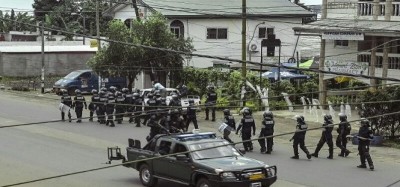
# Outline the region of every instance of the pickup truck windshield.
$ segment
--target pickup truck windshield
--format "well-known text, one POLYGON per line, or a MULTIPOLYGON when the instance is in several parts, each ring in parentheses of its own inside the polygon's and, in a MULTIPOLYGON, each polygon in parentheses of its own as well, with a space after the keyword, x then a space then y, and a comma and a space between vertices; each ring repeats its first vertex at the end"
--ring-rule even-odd
POLYGON ((234 148, 230 145, 226 145, 226 146, 209 149, 205 148, 211 148, 212 147, 225 145, 226 143, 222 142, 211 142, 195 144, 189 146, 189 149, 194 152, 192 153, 193 159, 200 160, 217 158, 228 157, 240 156, 240 153, 234 148), (201 151, 198 151, 196 150, 200 150, 201 151), (201 150, 205 149, 207 150, 201 150))
POLYGON ((81 72, 72 72, 70 73, 63 78, 66 79, 70 79, 68 80, 74 79, 80 75, 81 75, 81 72))

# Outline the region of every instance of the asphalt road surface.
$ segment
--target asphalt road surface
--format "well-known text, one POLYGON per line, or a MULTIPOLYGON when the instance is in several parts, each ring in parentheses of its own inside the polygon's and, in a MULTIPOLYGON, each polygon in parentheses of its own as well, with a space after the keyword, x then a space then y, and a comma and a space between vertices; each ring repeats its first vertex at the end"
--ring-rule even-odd
MULTIPOLYGON (((142 144, 150 128, 146 127, 138 128, 126 123, 113 128, 84 120, 82 124, 63 122, 58 122, 9 128, 0 128, 0 186, 83 170, 106 166, 107 156, 106 147, 113 146, 126 147, 128 138, 142 139, 142 144)), ((274 186, 280 187, 313 186, 329 187, 346 186, 383 187, 393 184, 392 186, 400 186, 396 181, 400 180, 400 168, 398 162, 393 162, 382 159, 375 161, 375 171, 355 168, 359 163, 357 155, 353 154, 346 158, 339 158, 335 156, 334 160, 326 159, 327 151, 325 146, 320 153, 320 158, 306 159, 304 154, 300 153, 301 160, 293 160, 289 158, 293 153, 289 142, 284 137, 276 140, 273 155, 263 155, 255 151, 246 155, 278 167, 278 181, 274 186)), ((60 119, 60 113, 57 108, 59 102, 50 100, 26 98, 12 95, 0 91, 0 126, 34 122, 56 120, 60 119)), ((138 187, 142 186, 135 170, 120 166, 112 168, 28 184, 20 186, 38 186, 42 187, 53 186, 63 187, 68 186, 99 186, 138 187)), ((206 130, 213 130, 207 122, 199 118, 200 124, 206 130)), ((168 186, 179 187, 181 186, 164 181, 160 181, 159 186, 168 186)), ((88 115, 86 111, 84 117, 88 115)))

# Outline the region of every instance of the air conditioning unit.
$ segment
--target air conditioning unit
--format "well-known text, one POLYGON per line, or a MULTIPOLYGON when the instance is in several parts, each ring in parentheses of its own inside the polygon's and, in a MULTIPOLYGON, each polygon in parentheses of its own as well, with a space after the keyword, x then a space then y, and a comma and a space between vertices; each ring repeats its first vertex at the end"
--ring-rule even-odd
POLYGON ((259 44, 256 42, 251 42, 249 45, 248 51, 251 52, 258 52, 260 49, 260 44, 259 44))

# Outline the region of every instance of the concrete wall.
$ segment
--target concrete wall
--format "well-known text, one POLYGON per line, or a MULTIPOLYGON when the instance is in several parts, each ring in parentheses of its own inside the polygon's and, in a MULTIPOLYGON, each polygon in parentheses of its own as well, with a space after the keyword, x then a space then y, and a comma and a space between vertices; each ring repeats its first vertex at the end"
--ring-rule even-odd
MULTIPOLYGON (((40 76, 41 74, 42 61, 41 60, 41 53, 0 53, 0 76, 16 76, 20 77, 33 76, 40 76)), ((45 75, 59 75, 63 76, 67 74, 72 71, 79 69, 88 69, 86 63, 91 57, 96 54, 93 52, 77 52, 73 53, 45 53, 45 75)))

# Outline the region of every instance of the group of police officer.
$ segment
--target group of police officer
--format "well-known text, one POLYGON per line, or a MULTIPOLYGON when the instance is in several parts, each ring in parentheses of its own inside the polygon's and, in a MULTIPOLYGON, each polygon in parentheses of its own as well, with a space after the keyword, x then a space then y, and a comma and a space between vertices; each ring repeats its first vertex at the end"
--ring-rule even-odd
MULTIPOLYGON (((115 127, 113 115, 118 124, 122 123, 124 115, 129 116, 129 123, 135 122, 136 126, 140 127, 142 117, 144 120, 143 124, 150 126, 150 132, 146 139, 149 141, 158 134, 187 132, 190 122, 194 124, 195 129, 198 129, 196 107, 193 100, 189 100, 189 105, 186 109, 186 114, 182 114, 182 109, 181 102, 177 93, 172 93, 172 99, 167 107, 166 97, 161 97, 160 91, 153 91, 147 94, 148 99, 145 104, 138 91, 131 92, 126 87, 119 91, 114 87, 110 87, 110 89, 101 88, 99 92, 92 90, 93 95, 89 104, 90 116, 89 121, 93 121, 93 116, 95 112, 99 123, 109 125, 115 127), (141 112, 144 105, 144 114, 141 112)), ((327 114, 324 117, 323 130, 321 136, 314 153, 310 153, 305 145, 305 139, 308 126, 303 116, 299 115, 295 117, 297 122, 296 127, 296 131, 290 141, 293 141, 293 147, 294 155, 291 159, 299 159, 299 155, 298 146, 302 149, 308 158, 317 157, 323 145, 327 142, 329 154, 328 159, 333 159, 333 120, 331 115, 327 114)), ((253 144, 250 138, 256 134, 256 125, 250 108, 246 107, 241 111, 243 115, 237 128, 235 120, 231 114, 229 109, 224 109, 224 123, 228 126, 224 129, 223 136, 227 141, 233 143, 229 136, 232 131, 236 131, 237 134, 241 133, 243 144, 245 151, 253 151, 253 144)), ((369 145, 372 134, 368 120, 362 118, 358 136, 359 143, 358 148, 361 164, 357 167, 362 168, 366 168, 366 160, 370 169, 374 170, 373 162, 369 152, 369 145)), ((275 124, 272 112, 268 111, 263 113, 262 126, 258 141, 261 148, 261 153, 271 154, 273 150, 273 137, 275 124)), ((351 153, 346 147, 347 143, 347 139, 350 135, 351 127, 345 114, 340 113, 339 118, 340 122, 337 131, 338 135, 336 141, 336 145, 340 150, 339 157, 346 157, 351 153)), ((61 102, 69 107, 74 108, 77 116, 77 123, 81 122, 83 106, 87 109, 86 102, 79 89, 75 91, 76 95, 73 99, 68 94, 66 90, 62 90, 61 102)), ((206 120, 209 120, 209 111, 212 110, 212 121, 215 121, 215 107, 217 99, 217 95, 213 86, 209 86, 205 105, 206 107, 206 120)), ((61 112, 62 120, 65 120, 65 113, 61 112)), ((71 122, 71 115, 68 111, 69 122, 71 122)))

